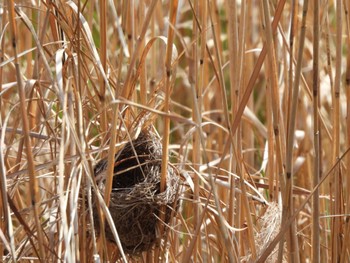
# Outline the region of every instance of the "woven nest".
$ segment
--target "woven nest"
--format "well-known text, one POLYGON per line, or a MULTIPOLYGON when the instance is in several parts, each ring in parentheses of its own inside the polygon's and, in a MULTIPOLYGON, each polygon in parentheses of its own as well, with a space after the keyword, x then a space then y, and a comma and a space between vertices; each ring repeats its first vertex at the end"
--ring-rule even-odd
MULTIPOLYGON (((158 138, 152 133, 148 131, 143 131, 135 140, 126 144, 122 150, 116 154, 112 189, 109 210, 114 221, 124 252, 131 254, 136 254, 143 251, 148 250, 153 246, 157 238, 156 233, 156 228, 159 218, 163 218, 167 224, 174 215, 174 210, 177 207, 176 202, 179 183, 179 180, 175 169, 168 165, 167 181, 165 191, 160 192, 161 163, 162 157, 162 147, 158 138), (166 206, 165 215, 161 217, 160 212, 162 206, 166 206)), ((105 181, 104 177, 107 167, 107 160, 103 159, 97 164, 94 171, 101 194, 103 194, 105 181)), ((108 224, 106 224, 105 228, 106 238, 110 241, 115 242, 114 237, 108 224)), ((99 220, 95 220, 97 227, 99 231, 99 220)))

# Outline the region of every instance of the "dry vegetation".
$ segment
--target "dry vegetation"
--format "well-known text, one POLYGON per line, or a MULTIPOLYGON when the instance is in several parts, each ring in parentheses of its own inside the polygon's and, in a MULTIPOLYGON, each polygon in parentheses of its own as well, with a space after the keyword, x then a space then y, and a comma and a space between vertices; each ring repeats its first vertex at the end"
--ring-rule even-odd
MULTIPOLYGON (((91 262, 123 260, 138 262, 282 262, 350 262, 350 153, 350 106, 350 34, 349 1, 307 0, 302 1, 268 0, 243 1, 201 0, 60 1, 7 0, 0 3, 0 129, 0 250, 2 262, 91 262), (179 211, 167 225, 158 224, 158 231, 168 233, 153 249, 135 256, 126 255, 115 245, 93 228, 92 219, 97 218, 91 206, 92 195, 97 194, 93 168, 103 157, 111 161, 124 143, 136 137, 145 127, 159 134, 163 148, 159 191, 165 191, 168 167, 178 170, 183 187, 179 197, 179 211)), ((106 183, 99 200, 105 224, 112 224, 108 211, 113 180, 113 165, 106 166, 106 183)))

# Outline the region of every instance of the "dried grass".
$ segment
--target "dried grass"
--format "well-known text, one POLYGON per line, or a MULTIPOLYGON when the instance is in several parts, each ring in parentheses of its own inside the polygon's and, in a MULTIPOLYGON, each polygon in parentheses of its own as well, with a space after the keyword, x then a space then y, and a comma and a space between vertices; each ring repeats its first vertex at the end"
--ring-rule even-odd
POLYGON ((350 167, 350 127, 348 119, 350 112, 350 22, 348 1, 220 1, 159 1, 155 0, 123 1, 18 1, 8 0, 0 4, 0 248, 1 262, 99 262, 104 261, 159 262, 228 262, 272 260, 294 262, 345 262, 349 257, 350 167), (160 135, 152 138, 153 146, 144 154, 137 151, 137 135, 146 129, 160 135), (178 197, 173 189, 178 183, 185 186, 178 197), (134 224, 144 225, 147 230, 141 232, 134 224), (124 172, 127 161, 133 167, 124 172), (130 240, 125 236, 129 229, 132 234, 130 240), (126 146, 129 157, 124 157, 126 146))

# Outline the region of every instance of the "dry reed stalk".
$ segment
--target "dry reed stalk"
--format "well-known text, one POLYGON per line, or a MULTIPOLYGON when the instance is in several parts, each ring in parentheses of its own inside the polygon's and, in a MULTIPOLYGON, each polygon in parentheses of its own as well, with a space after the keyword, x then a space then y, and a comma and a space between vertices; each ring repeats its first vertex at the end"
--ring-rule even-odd
MULTIPOLYGON (((333 97, 333 106, 334 110, 333 117, 333 134, 332 132, 333 143, 332 158, 334 164, 339 157, 340 153, 340 123, 341 119, 340 110, 340 88, 341 84, 342 64, 342 22, 342 1, 336 1, 336 52, 335 73, 333 97)), ((341 167, 339 166, 334 172, 334 184, 332 187, 334 190, 334 205, 332 210, 334 217, 332 220, 332 234, 331 238, 332 254, 332 261, 335 262, 340 258, 342 249, 341 245, 341 241, 339 238, 339 236, 342 231, 342 226, 341 221, 339 215, 341 215, 343 211, 342 206, 342 193, 343 191, 342 186, 342 182, 341 167)))
MULTIPOLYGON (((105 73, 107 69, 107 19, 108 15, 107 10, 107 2, 106 0, 102 0, 99 4, 100 21, 99 25, 100 29, 100 46, 99 53, 103 70, 104 70, 105 73)), ((100 74, 99 79, 99 94, 103 110, 107 104, 106 97, 106 86, 104 78, 100 74)), ((104 109, 102 113, 101 116, 101 130, 103 131, 107 131, 108 127, 107 113, 104 109)), ((78 6, 78 10, 80 10, 80 1, 78 1, 79 5, 78 6)))
MULTIPOLYGON (((306 30, 306 17, 308 10, 308 1, 305 1, 303 5, 303 12, 298 51, 297 63, 295 72, 295 76, 293 84, 293 88, 291 101, 290 112, 288 119, 287 145, 286 150, 286 183, 285 192, 283 195, 283 211, 282 224, 291 216, 294 210, 293 205, 293 199, 291 190, 293 186, 293 169, 292 165, 293 161, 293 146, 295 135, 295 125, 297 108, 297 104, 299 93, 299 88, 301 72, 301 66, 303 55, 306 30)), ((287 243, 290 256, 290 260, 295 262, 299 262, 299 256, 298 249, 299 249, 295 226, 295 224, 292 224, 287 237, 287 243)), ((278 260, 281 260, 283 252, 283 241, 280 244, 278 260)))
MULTIPOLYGON (((272 41, 273 39, 272 30, 269 17, 270 15, 270 9, 269 5, 267 1, 263 1, 263 12, 265 20, 266 32, 266 40, 268 52, 267 57, 268 55, 269 68, 268 73, 270 76, 271 82, 269 86, 268 85, 269 92, 268 96, 271 96, 272 104, 272 122, 270 127, 270 132, 273 133, 274 138, 268 142, 270 147, 269 152, 269 162, 271 162, 271 167, 272 173, 279 174, 277 175, 283 174, 283 170, 284 158, 282 157, 285 152, 282 145, 281 138, 285 137, 284 136, 283 131, 279 128, 283 126, 280 116, 280 101, 279 96, 278 81, 276 59, 274 44, 272 41), (275 155, 273 152, 273 144, 275 144, 275 155), (275 165, 274 159, 276 159, 276 163, 275 165), (273 169, 276 167, 278 169, 273 169)), ((269 179, 273 180, 273 176, 269 179)))
MULTIPOLYGON (((298 20, 297 19, 297 15, 299 7, 299 5, 296 0, 292 2, 291 13, 289 42, 287 46, 289 47, 289 65, 288 84, 288 88, 286 94, 286 108, 285 113, 286 111, 286 116, 290 116, 291 112, 291 108, 292 102, 291 104, 293 94, 294 66, 294 56, 295 48, 294 50, 295 38, 295 34, 298 20)), ((290 122, 286 121, 286 130, 288 131, 289 127, 289 123, 290 122)), ((285 181, 281 184, 285 185, 285 181)))
MULTIPOLYGON (((140 78, 140 100, 141 104, 146 105, 147 101, 147 85, 148 87, 147 80, 147 72, 146 67, 144 67, 141 69, 140 78)), ((146 12, 145 7, 145 3, 141 2, 139 4, 139 17, 141 18, 145 16, 146 12)), ((140 48, 142 51, 145 47, 145 39, 143 39, 140 44, 140 48)), ((138 29, 142 28, 142 25, 145 21, 142 20, 144 19, 139 19, 138 29)), ((153 21, 153 16, 152 19, 153 21)), ((141 58, 141 53, 140 56, 141 58)))
MULTIPOLYGON (((6 232, 10 237, 10 241, 8 242, 4 241, 0 242, 0 253, 2 253, 6 248, 15 259, 13 260, 16 261, 15 252, 15 248, 12 221, 10 217, 10 207, 8 206, 9 200, 8 202, 8 197, 6 193, 7 183, 6 174, 7 174, 3 152, 4 146, 5 132, 2 131, 6 127, 7 123, 6 118, 4 123, 3 123, 1 136, 0 139, 0 177, 1 175, 0 184, 1 189, 0 206, 0 217, 5 219, 0 221, 0 228, 6 236, 6 232)), ((1 42, 0 63, 3 63, 4 59, 4 51, 3 53, 4 48, 5 38, 3 38, 1 42)), ((3 97, 4 96, 0 96, 0 109, 1 119, 5 118, 4 114, 3 97)), ((0 67, 0 94, 3 90, 3 69, 4 68, 0 67)), ((6 21, 6 12, 2 17, 0 21, 0 29, 2 32, 4 28, 4 24, 6 21)))
MULTIPOLYGON (((325 31, 324 35, 325 43, 325 47, 324 47, 327 59, 325 70, 326 71, 330 89, 333 91, 334 87, 333 68, 332 67, 330 47, 330 25, 329 16, 327 12, 325 15, 325 31)), ((326 152, 330 146, 324 145, 324 141, 332 141, 330 132, 324 122, 322 115, 319 115, 321 132, 320 135, 320 148, 323 148, 326 152), (327 136, 322 136, 322 129, 327 131, 327 136)), ((320 247, 320 257, 322 261, 326 261, 330 259, 330 254, 328 249, 322 249, 322 247, 328 247, 330 243, 329 244, 330 239, 327 233, 322 234, 322 245, 324 245, 320 247)), ((330 210, 329 205, 329 203, 321 199, 320 210, 325 212, 330 210)), ((324 164, 329 160, 322 158, 320 160, 320 173, 323 174, 324 164)), ((330 192, 328 187, 325 185, 321 185, 320 189, 321 195, 325 193, 330 192)), ((320 222, 323 229, 329 229, 329 224, 330 224, 327 220, 323 220, 320 222)), ((320 92, 322 90, 320 84, 320 92)))
MULTIPOLYGON (((350 115, 350 56, 350 52, 348 52, 347 57, 346 65, 345 82, 347 108, 346 115, 348 119, 350 115)), ((347 216, 344 228, 345 236, 342 251, 341 257, 340 261, 345 261, 349 253, 350 249, 349 239, 350 227, 349 221, 347 216)), ((349 10, 350 6, 348 2, 344 2, 344 6, 346 18, 346 23, 347 41, 347 45, 350 46, 350 21, 349 10)), ((350 191, 349 193, 350 185, 350 181, 348 176, 346 182, 346 189, 343 195, 348 197, 346 201, 345 214, 349 215, 350 211, 350 191)), ((350 148, 350 126, 347 122, 346 129, 347 139, 346 148, 350 148)), ((346 163, 347 171, 346 169, 345 173, 350 171, 350 156, 348 156, 346 163)))
MULTIPOLYGON (((228 23, 228 38, 229 52, 229 56, 230 66, 229 64, 230 72, 230 81, 231 103, 232 103, 231 110, 231 115, 234 116, 236 112, 239 99, 239 92, 240 84, 239 86, 240 73, 240 69, 236 71, 236 65, 239 65, 238 60, 238 55, 241 54, 238 50, 238 45, 239 47, 243 46, 244 38, 241 38, 241 42, 238 44, 238 34, 237 7, 236 2, 232 1, 227 3, 228 8, 227 17, 228 23)), ((228 201, 229 205, 228 217, 228 221, 230 225, 234 225, 234 218, 235 196, 235 181, 231 178, 231 188, 229 193, 229 197, 228 201)), ((232 157, 230 168, 231 172, 235 172, 235 161, 232 157)), ((235 143, 237 144, 238 137, 237 134, 234 137, 235 143)))
MULTIPOLYGON (((74 91, 74 96, 77 102, 76 106, 78 110, 78 133, 79 139, 82 145, 81 150, 83 153, 88 148, 85 141, 84 133, 85 129, 84 116, 82 105, 81 97, 82 91, 81 86, 82 88, 82 70, 80 66, 82 62, 81 45, 81 29, 80 31, 81 25, 80 20, 78 20, 76 25, 77 39, 77 54, 76 67, 74 71, 75 75, 75 84, 77 88, 74 91)), ((88 236, 87 238, 88 229, 86 217, 84 216, 81 223, 81 228, 77 227, 79 224, 79 219, 77 216, 75 222, 75 233, 80 233, 76 237, 76 245, 75 245, 77 257, 83 263, 88 262, 87 253, 83 253, 82 251, 88 251, 88 236)), ((82 210, 85 211, 87 210, 87 202, 85 192, 82 195, 82 210)), ((87 182, 86 178, 80 174, 79 179, 79 185, 86 186, 87 182)), ((82 8, 80 0, 78 3, 78 14, 81 13, 82 8)), ((75 187, 75 193, 79 194, 79 187, 75 187)), ((88 163, 86 159, 84 158, 85 163, 88 163)), ((94 252, 96 253, 96 249, 94 252)), ((72 208, 75 209, 75 207, 72 208)))
MULTIPOLYGON (((198 73, 197 78, 195 83, 196 97, 193 98, 197 100, 198 109, 201 112, 200 117, 193 113, 193 117, 196 121, 199 126, 203 126, 203 110, 206 108, 211 108, 207 106, 207 102, 204 98, 204 89, 208 84, 208 65, 204 62, 208 60, 207 48, 208 32, 208 15, 209 17, 208 2, 206 1, 199 1, 199 11, 200 25, 201 31, 196 26, 196 32, 194 35, 194 39, 200 40, 200 50, 196 44, 195 47, 195 52, 199 52, 194 56, 194 65, 199 67, 193 71, 198 73), (201 34, 198 37, 198 32, 201 34)), ((194 147, 193 152, 193 160, 194 164, 199 164, 193 167, 198 171, 200 170, 200 165, 202 164, 201 147, 200 131, 196 129, 193 139, 193 143, 194 147)), ((195 217, 194 224, 201 223, 203 219, 200 218, 201 213, 205 213, 206 209, 202 209, 198 203, 195 206, 195 217)), ((196 243, 197 247, 198 255, 200 256, 204 253, 211 254, 209 245, 206 250, 202 248, 199 236, 196 243)), ((201 185, 200 180, 196 178, 196 182, 195 195, 194 200, 199 200, 200 187, 201 185)), ((205 235, 208 239, 208 234, 210 230, 206 230, 205 235)))
MULTIPOLYGON (((313 53, 313 118, 314 140, 314 153, 315 157, 314 159, 313 182, 313 188, 318 184, 321 173, 320 172, 320 156, 321 152, 320 145, 320 138, 319 119, 318 115, 319 107, 319 45, 320 37, 319 33, 320 29, 319 25, 320 21, 319 15, 320 7, 320 2, 316 0, 314 2, 314 22, 313 53)), ((319 219, 320 214, 319 205, 319 189, 317 188, 313 197, 312 232, 312 260, 315 262, 320 262, 320 241, 319 230, 320 232, 319 219)))
MULTIPOLYGON (((205 17, 201 17, 199 10, 199 1, 194 1, 192 9, 193 16, 192 23, 193 30, 192 35, 193 40, 195 44, 191 47, 191 59, 189 73, 191 75, 189 79, 191 87, 191 89, 195 92, 195 96, 193 96, 194 104, 197 103, 199 112, 203 111, 202 110, 202 88, 203 87, 199 86, 200 77, 199 73, 203 73, 198 68, 198 62, 202 68, 199 58, 202 53, 199 53, 199 47, 206 46, 206 38, 204 43, 203 41, 205 35, 200 29, 200 17, 202 21, 208 19, 205 17), (200 38, 202 41, 199 43, 200 38)), ((201 225, 200 216, 201 212, 199 202, 200 181, 198 175, 193 178, 194 187, 193 194, 193 225, 201 225)), ((194 133, 192 141, 193 148, 192 153, 193 168, 197 172, 201 163, 200 131, 197 129, 194 133)), ((193 260, 197 261, 201 254, 202 247, 200 243, 200 238, 196 234, 193 238, 192 243, 195 244, 191 254, 193 253, 193 260)), ((201 114, 196 114, 196 112, 192 110, 192 118, 197 125, 201 127, 201 114)), ((190 255, 190 249, 185 253, 190 255)))
MULTIPOLYGON (((174 38, 174 31, 173 27, 169 26, 168 31, 168 35, 167 39, 165 67, 166 77, 165 91, 164 112, 168 113, 170 109, 170 99, 173 82, 173 80, 176 76, 176 69, 172 67, 173 57, 175 51, 173 46, 174 38)), ((161 191, 165 191, 167 168, 168 161, 169 159, 168 155, 170 128, 170 118, 165 118, 164 130, 163 141, 162 169, 161 178, 161 183, 160 187, 161 191)), ((170 16, 169 23, 175 26, 176 22, 176 17, 178 4, 178 0, 174 0, 170 2, 170 16)))
MULTIPOLYGON (((168 31, 166 47, 165 60, 165 72, 166 76, 165 85, 165 91, 164 106, 163 111, 168 114, 170 110, 170 99, 173 87, 174 81, 176 77, 176 68, 172 64, 174 60, 173 57, 177 55, 177 50, 173 47, 174 37, 174 29, 172 26, 168 26, 168 31)), ((162 143, 162 162, 161 167, 160 190, 161 193, 165 192, 167 184, 168 176, 169 149, 170 127, 170 118, 165 117, 164 122, 163 134, 162 143)), ((170 5, 169 12, 169 25, 176 25, 176 18, 178 7, 178 0, 173 0, 168 4, 170 5)), ((166 207, 162 205, 160 213, 160 221, 158 225, 160 237, 162 237, 164 232, 164 227, 161 223, 165 221, 165 214, 166 207)), ((157 259, 159 250, 157 248, 155 255, 157 259)), ((161 238, 158 239, 161 241, 161 238)))
MULTIPOLYGON (((248 18, 247 14, 246 14, 248 10, 246 6, 253 3, 248 3, 245 1, 241 2, 241 6, 240 10, 241 16, 239 26, 239 33, 238 40, 239 38, 238 55, 238 64, 237 69, 239 78, 238 79, 237 87, 239 87, 241 91, 239 93, 241 96, 243 93, 243 88, 245 85, 245 76, 244 71, 247 69, 245 63, 246 59, 244 55, 247 42, 246 36, 253 33, 252 29, 248 25, 248 18), (242 69, 244 65, 244 70, 242 69)), ((243 122, 242 133, 242 141, 247 149, 255 149, 255 138, 254 134, 250 132, 251 130, 251 125, 245 125, 243 122)), ((249 173, 253 173, 255 170, 255 159, 256 155, 253 150, 248 150, 244 152, 243 157, 247 164, 249 173)), ((254 98, 252 97, 248 100, 247 106, 250 110, 255 111, 255 105, 254 98)), ((238 107, 238 102, 235 106, 238 107)), ((234 114, 231 118, 233 119, 234 114)))

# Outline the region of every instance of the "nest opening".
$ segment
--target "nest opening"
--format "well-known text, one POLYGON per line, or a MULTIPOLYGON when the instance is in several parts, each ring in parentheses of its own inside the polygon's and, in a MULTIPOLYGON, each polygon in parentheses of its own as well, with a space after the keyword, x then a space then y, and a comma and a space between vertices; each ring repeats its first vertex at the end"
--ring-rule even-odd
MULTIPOLYGON (((160 193, 161 168, 162 156, 162 146, 159 140, 154 134, 149 131, 142 131, 138 138, 126 144, 115 156, 115 161, 113 182, 109 209, 117 230, 124 252, 133 255, 148 250, 153 247, 157 238, 156 233, 156 229, 160 216, 161 207, 166 206, 164 218, 167 224, 171 219, 177 206, 176 202, 179 185, 179 178, 175 169, 169 165, 167 174, 166 189, 160 193)), ((104 194, 105 181, 104 176, 107 166, 107 160, 103 159, 97 164, 94 171, 96 178, 100 178, 97 182, 99 190, 104 194)), ((114 238, 111 230, 108 224, 106 224, 106 238, 110 241, 114 242, 114 238)), ((95 220, 97 227, 99 231, 99 220, 95 220)), ((98 216, 95 210, 95 219, 98 216)))

